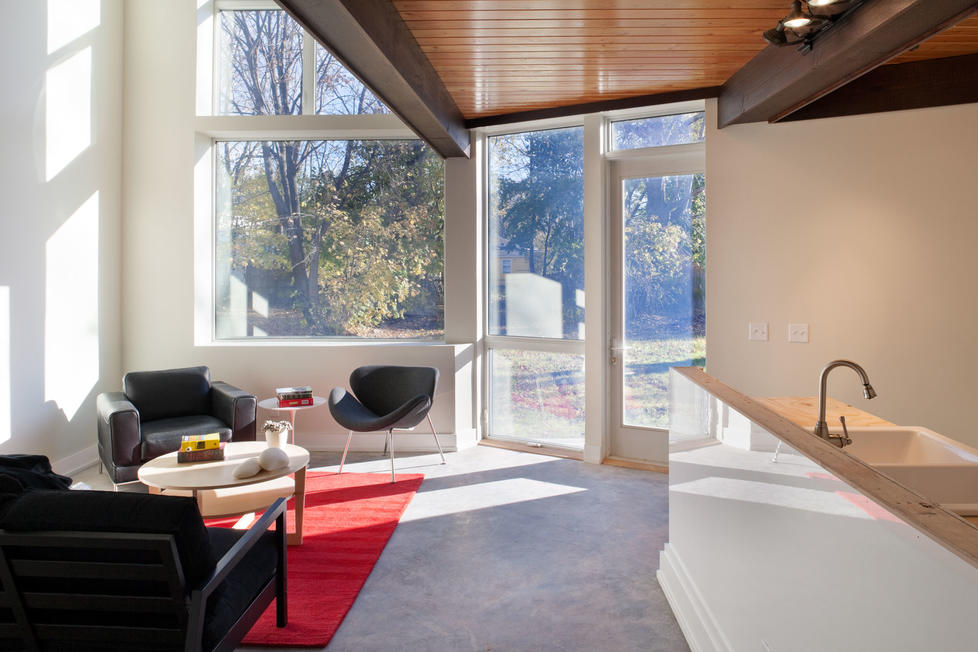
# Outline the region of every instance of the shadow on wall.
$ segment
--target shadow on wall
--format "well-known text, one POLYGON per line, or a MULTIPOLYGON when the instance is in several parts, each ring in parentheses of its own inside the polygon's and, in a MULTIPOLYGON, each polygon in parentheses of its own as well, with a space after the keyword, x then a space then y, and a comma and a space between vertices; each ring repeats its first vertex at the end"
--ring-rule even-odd
POLYGON ((10 117, 12 132, 0 162, 4 220, 0 229, 5 244, 0 271, 0 452, 41 452, 58 461, 95 444, 94 398, 104 371, 110 376, 110 385, 119 384, 117 327, 105 332, 99 315, 118 315, 118 300, 104 298, 118 287, 117 256, 102 256, 118 239, 119 152, 113 150, 118 111, 121 76, 114 78, 121 32, 113 34, 105 22, 108 13, 115 23, 122 9, 108 0, 48 0, 44 3, 20 3, 7 18, 12 36, 0 48, 7 59, 21 62, 10 76, 2 113, 10 117))

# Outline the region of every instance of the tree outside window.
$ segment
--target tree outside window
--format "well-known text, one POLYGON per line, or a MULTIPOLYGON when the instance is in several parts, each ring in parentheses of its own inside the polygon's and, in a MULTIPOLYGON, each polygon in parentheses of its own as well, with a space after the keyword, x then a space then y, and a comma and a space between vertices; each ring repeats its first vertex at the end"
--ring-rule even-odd
MULTIPOLYGON (((216 143, 217 175, 216 329, 218 338, 261 337, 358 337, 439 339, 443 332, 443 162, 421 141, 337 140, 237 140, 216 143)), ((293 116, 302 113, 302 31, 283 11, 223 11, 219 108, 224 114, 293 116)), ((314 100, 316 112, 356 114, 387 112, 386 108, 326 51, 317 47, 314 100)))

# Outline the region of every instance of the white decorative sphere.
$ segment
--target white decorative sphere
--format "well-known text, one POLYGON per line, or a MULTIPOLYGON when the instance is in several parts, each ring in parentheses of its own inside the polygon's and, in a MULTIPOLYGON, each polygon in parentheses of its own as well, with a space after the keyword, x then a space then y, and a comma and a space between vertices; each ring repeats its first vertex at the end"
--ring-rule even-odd
POLYGON ((268 471, 275 471, 289 466, 289 456, 282 448, 267 448, 260 453, 258 460, 258 464, 264 469, 268 471))
POLYGON ((255 475, 260 472, 262 468, 259 462, 258 458, 248 458, 234 469, 233 474, 235 478, 240 479, 247 478, 255 475))

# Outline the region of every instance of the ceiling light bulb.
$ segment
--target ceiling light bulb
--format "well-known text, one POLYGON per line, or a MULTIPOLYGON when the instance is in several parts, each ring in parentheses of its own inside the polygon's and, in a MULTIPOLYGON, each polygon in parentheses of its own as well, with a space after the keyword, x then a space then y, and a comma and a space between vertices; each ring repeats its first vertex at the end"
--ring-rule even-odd
POLYGON ((809 6, 820 7, 830 5, 839 1, 837 0, 808 0, 807 3, 809 6))
POLYGON ((800 0, 795 0, 792 5, 792 9, 788 16, 783 19, 782 23, 784 27, 792 29, 807 26, 811 21, 811 17, 802 12, 800 0))

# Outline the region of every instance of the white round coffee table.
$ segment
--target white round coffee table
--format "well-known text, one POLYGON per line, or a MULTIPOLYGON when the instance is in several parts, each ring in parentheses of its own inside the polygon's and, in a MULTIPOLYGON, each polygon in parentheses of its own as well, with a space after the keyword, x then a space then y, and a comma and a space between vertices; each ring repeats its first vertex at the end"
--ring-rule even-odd
POLYGON ((157 457, 138 468, 137 477, 153 493, 192 495, 197 501, 203 517, 214 517, 248 513, 268 507, 279 497, 295 496, 295 532, 288 534, 289 544, 301 545, 304 505, 306 468, 309 461, 309 451, 293 444, 282 445, 282 450, 290 457, 288 466, 275 471, 262 471, 248 478, 234 478, 233 471, 246 459, 256 457, 269 446, 264 442, 247 441, 243 442, 228 442, 225 446, 225 460, 178 464, 176 452, 157 457))
POLYGON ((297 411, 315 408, 320 406, 326 403, 326 399, 321 396, 312 396, 313 404, 309 405, 285 407, 280 407, 277 398, 267 398, 258 402, 258 406, 267 410, 280 411, 288 411, 289 413, 291 428, 291 438, 293 443, 297 441, 295 431, 295 417, 297 411))

